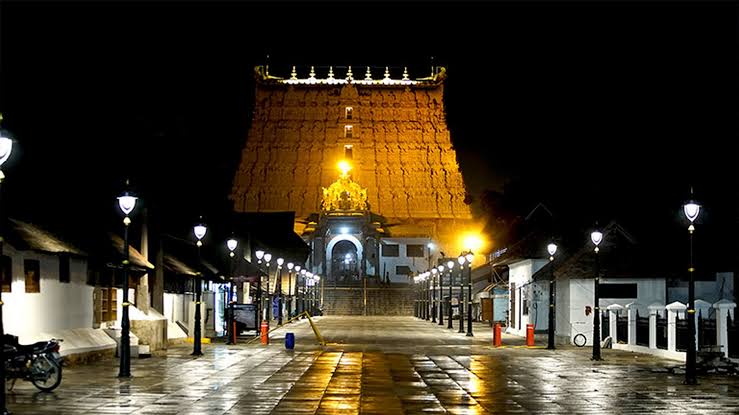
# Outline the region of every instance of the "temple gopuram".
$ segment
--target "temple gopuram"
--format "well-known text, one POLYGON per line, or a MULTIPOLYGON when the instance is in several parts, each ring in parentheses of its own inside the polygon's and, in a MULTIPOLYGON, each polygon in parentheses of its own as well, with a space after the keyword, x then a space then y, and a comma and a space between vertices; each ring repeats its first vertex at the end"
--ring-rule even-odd
POLYGON ((444 251, 457 257, 459 233, 471 225, 471 212, 464 200, 466 192, 446 123, 443 98, 446 69, 437 66, 425 78, 411 79, 404 68, 370 68, 336 67, 312 68, 301 78, 294 67, 288 77, 270 75, 268 67, 259 66, 255 68, 256 92, 253 118, 230 197, 236 212, 295 212, 295 230, 313 248, 307 267, 325 278, 328 285, 356 285, 369 276, 388 282, 407 282, 410 277, 433 266, 444 251))

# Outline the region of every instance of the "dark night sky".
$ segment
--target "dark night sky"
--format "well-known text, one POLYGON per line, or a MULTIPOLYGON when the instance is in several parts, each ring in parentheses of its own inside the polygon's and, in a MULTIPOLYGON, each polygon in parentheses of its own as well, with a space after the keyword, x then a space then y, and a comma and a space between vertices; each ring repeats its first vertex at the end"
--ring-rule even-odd
POLYGON ((227 197, 249 124, 253 95, 252 68, 270 52, 272 73, 288 74, 290 65, 408 65, 412 76, 426 76, 431 55, 448 70, 446 105, 452 137, 469 191, 476 196, 484 189, 501 189, 505 182, 522 183, 524 205, 537 198, 586 222, 624 216, 648 224, 652 217, 668 217, 683 200, 691 183, 710 210, 726 224, 736 224, 737 168, 737 10, 735 5, 641 4, 445 4, 397 3, 304 5, 282 2, 271 5, 227 3, 73 3, 3 2, 2 7, 2 90, 0 95, 4 126, 17 137, 20 149, 6 169, 8 178, 3 197, 13 215, 49 222, 89 223, 114 217, 113 199, 124 177, 131 177, 147 205, 162 212, 166 227, 187 229, 200 212, 214 219, 230 207, 227 197))

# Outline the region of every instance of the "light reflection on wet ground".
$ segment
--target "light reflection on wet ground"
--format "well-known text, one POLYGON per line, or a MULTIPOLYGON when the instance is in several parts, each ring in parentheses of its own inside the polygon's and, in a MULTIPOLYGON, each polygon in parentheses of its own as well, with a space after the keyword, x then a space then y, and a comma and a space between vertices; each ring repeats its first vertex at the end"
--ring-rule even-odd
POLYGON ((490 338, 480 331, 474 339, 414 318, 345 317, 317 318, 317 325, 331 345, 324 348, 318 347, 308 325, 304 322, 276 331, 272 346, 204 344, 205 356, 195 359, 189 355, 189 346, 171 348, 165 356, 133 360, 133 379, 119 381, 117 359, 65 368, 63 385, 52 394, 39 393, 28 383, 19 383, 8 396, 9 408, 14 414, 130 414, 415 414, 550 413, 554 414, 739 413, 739 378, 726 376, 702 376, 697 387, 682 386, 682 377, 654 370, 678 363, 646 356, 604 349, 605 361, 591 362, 589 349, 564 348, 553 351, 541 349, 494 349, 488 346, 490 338), (283 347, 282 337, 287 330, 296 334, 297 350, 289 351, 283 347))

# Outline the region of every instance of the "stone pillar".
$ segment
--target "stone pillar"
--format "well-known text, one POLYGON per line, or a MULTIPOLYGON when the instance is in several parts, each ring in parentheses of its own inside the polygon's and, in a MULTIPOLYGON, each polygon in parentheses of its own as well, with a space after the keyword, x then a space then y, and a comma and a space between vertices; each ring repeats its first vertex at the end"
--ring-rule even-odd
MULTIPOLYGON (((142 313, 147 314, 149 313, 150 301, 151 301, 150 297, 148 279, 149 281, 148 272, 140 277, 138 286, 136 290, 136 306, 142 313)), ((144 209, 142 216, 140 252, 147 261, 149 257, 148 248, 148 238, 147 215, 147 210, 144 209)))
MULTIPOLYGON (((627 343, 630 345, 636 345, 636 341, 637 319, 637 312, 641 307, 641 305, 635 302, 633 302, 626 305, 627 312, 628 318, 628 328, 627 343)), ((656 319, 655 321, 655 330, 656 328, 656 319)))
POLYGON ((617 320, 619 312, 623 310, 623 306, 617 304, 613 304, 606 307, 609 313, 609 335, 613 344, 617 343, 617 320))
POLYGON ((717 343, 726 357, 728 358, 728 336, 727 317, 736 308, 736 303, 725 299, 723 299, 713 304, 713 307, 716 311, 715 317, 716 319, 716 327, 717 343))
POLYGON ((682 319, 684 317, 687 306, 679 302, 673 302, 665 307, 668 311, 668 319, 667 323, 668 327, 668 351, 676 352, 676 319, 678 316, 682 319))
POLYGON ((156 240, 157 247, 155 263, 154 277, 152 287, 152 307, 160 313, 164 315, 164 275, 163 250, 161 237, 156 240))
POLYGON ((657 329, 656 325, 657 321, 657 317, 660 312, 665 309, 665 305, 658 303, 654 303, 648 306, 649 314, 649 349, 657 349, 657 329))

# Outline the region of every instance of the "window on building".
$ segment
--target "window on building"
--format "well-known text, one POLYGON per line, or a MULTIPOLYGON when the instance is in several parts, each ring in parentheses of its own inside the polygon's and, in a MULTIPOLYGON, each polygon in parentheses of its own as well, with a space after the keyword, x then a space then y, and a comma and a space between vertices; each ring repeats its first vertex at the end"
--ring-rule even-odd
POLYGON ((117 320, 117 288, 96 288, 93 292, 94 314, 94 322, 98 324, 105 322, 113 321, 117 320))
POLYGON ((353 108, 351 107, 346 107, 345 110, 345 117, 347 120, 351 120, 353 116, 353 108))
POLYGON ((11 292, 12 286, 12 261, 10 257, 6 255, 0 256, 0 274, 2 282, 2 292, 11 292))
POLYGON ((410 267, 408 266, 403 266, 396 266, 396 275, 410 275, 411 273, 410 267))
POLYGON ((420 245, 410 244, 406 246, 407 255, 405 256, 410 257, 424 257, 424 245, 420 245))
POLYGON ((70 283, 70 257, 63 254, 59 256, 59 281, 63 283, 70 283))
POLYGON ((350 160, 353 158, 353 146, 351 145, 345 145, 344 148, 344 153, 345 151, 344 158, 350 160))
POLYGON ((524 287, 521 289, 522 305, 522 314, 524 315, 528 315, 529 313, 529 291, 528 287, 524 287))
POLYGON ((40 293, 40 264, 38 260, 34 260, 26 259, 24 262, 25 284, 25 293, 40 293))
POLYGON ((382 245, 382 256, 385 257, 399 257, 399 245, 395 244, 393 245, 382 245))
POLYGON ((352 138, 353 136, 353 126, 351 125, 346 125, 344 128, 344 137, 347 138, 352 138))
POLYGON ((600 298, 627 299, 637 298, 637 283, 601 283, 599 286, 599 294, 600 298))

